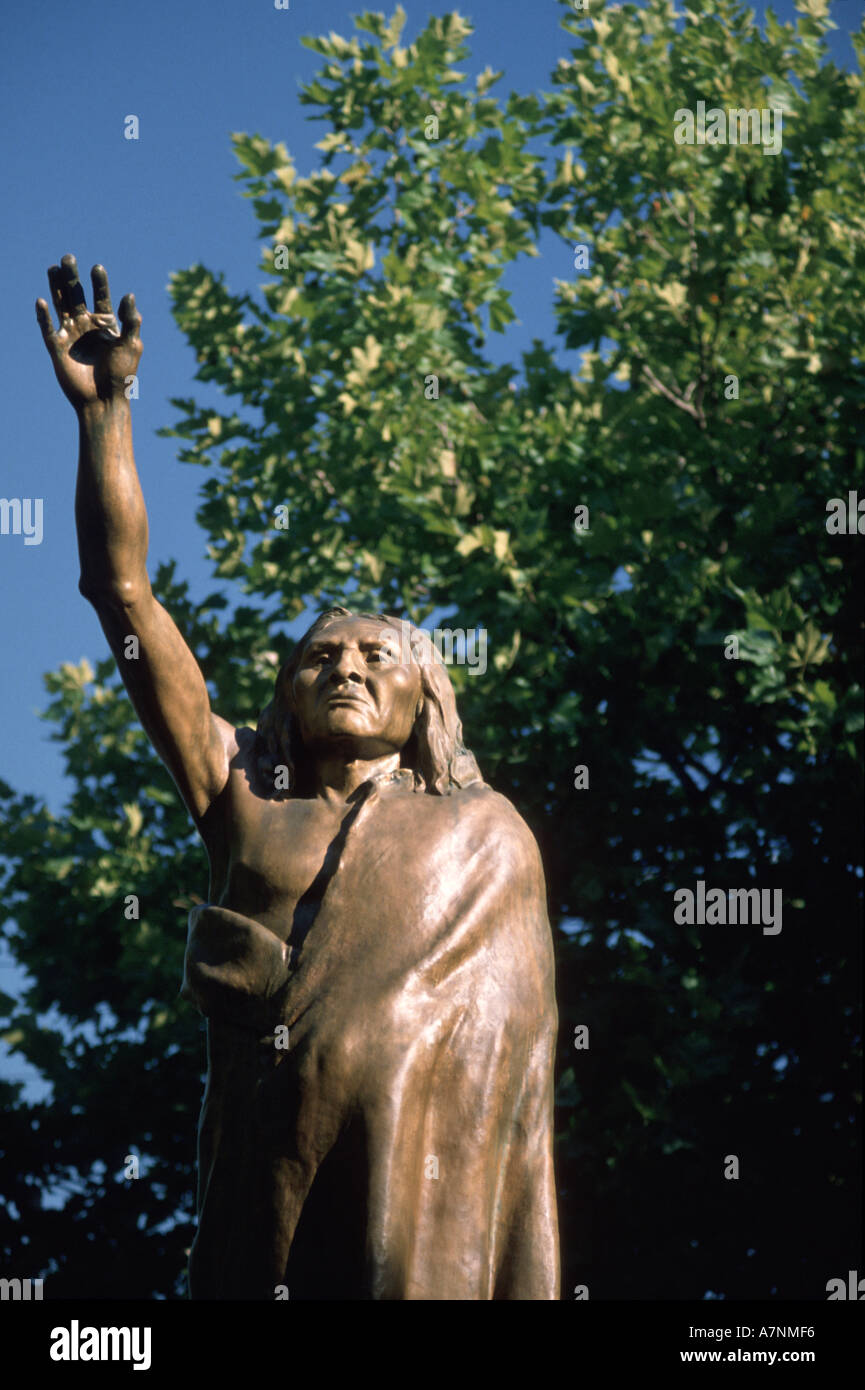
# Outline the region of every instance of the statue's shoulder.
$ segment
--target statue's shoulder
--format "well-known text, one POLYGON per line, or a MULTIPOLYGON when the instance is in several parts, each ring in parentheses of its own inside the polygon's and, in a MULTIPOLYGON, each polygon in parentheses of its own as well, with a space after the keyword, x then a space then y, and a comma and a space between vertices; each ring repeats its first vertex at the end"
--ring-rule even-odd
POLYGON ((490 885, 498 885, 507 915, 525 910, 539 923, 546 923, 546 891, 544 870, 539 847, 532 830, 509 799, 485 783, 475 783, 457 793, 461 807, 460 820, 464 827, 460 847, 472 876, 479 876, 490 885))
POLYGON ((254 783, 259 771, 260 746, 256 730, 247 726, 238 726, 234 731, 234 756, 231 761, 231 771, 239 775, 247 782, 254 783))
POLYGON ((466 805, 476 806, 479 814, 485 815, 493 821, 498 821, 504 826, 522 827, 528 832, 528 826, 511 801, 484 781, 477 781, 451 794, 465 800, 466 805))
POLYGON ((533 862, 537 860, 539 853, 536 839, 528 825, 509 799, 484 782, 476 782, 455 793, 472 817, 477 827, 501 845, 520 851, 533 862))

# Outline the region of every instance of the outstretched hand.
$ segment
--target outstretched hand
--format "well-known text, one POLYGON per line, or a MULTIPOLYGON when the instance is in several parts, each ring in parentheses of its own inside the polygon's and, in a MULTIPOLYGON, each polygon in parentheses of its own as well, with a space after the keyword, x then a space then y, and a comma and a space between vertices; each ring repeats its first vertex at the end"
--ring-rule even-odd
POLYGON ((142 350, 142 344, 138 334, 141 322, 132 293, 125 295, 119 305, 119 327, 112 308, 106 271, 100 264, 92 267, 93 311, 88 311, 75 257, 68 254, 63 257, 60 266, 49 267, 48 274, 52 300, 60 325, 54 329, 48 303, 41 298, 36 301, 36 315, 60 386, 77 411, 99 402, 107 404, 124 397, 127 379, 135 374, 142 350))

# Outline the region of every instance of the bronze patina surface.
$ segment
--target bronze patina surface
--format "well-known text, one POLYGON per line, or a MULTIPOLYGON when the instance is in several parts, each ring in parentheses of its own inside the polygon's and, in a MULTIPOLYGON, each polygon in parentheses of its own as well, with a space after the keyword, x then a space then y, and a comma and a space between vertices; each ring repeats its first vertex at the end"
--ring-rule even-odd
POLYGON ((209 853, 209 902, 191 913, 183 990, 208 1020, 208 1077, 199 1130, 199 1226, 189 1265, 193 1298, 430 1300, 557 1299, 559 1262, 552 1152, 553 1062, 556 1027, 552 945, 539 852, 532 834, 509 802, 485 784, 463 738, 448 671, 425 634, 398 618, 333 609, 316 620, 283 667, 257 729, 235 728, 212 712, 202 672, 172 619, 152 594, 146 570, 147 518, 133 456, 130 411, 123 387, 140 359, 139 316, 132 296, 125 296, 114 319, 105 270, 92 269, 94 309, 89 313, 73 256, 48 271, 58 329, 43 299, 36 311, 59 383, 79 416, 80 451, 76 504, 82 593, 93 603, 142 724, 172 776, 209 853), (139 660, 124 657, 129 636, 139 638, 139 660))

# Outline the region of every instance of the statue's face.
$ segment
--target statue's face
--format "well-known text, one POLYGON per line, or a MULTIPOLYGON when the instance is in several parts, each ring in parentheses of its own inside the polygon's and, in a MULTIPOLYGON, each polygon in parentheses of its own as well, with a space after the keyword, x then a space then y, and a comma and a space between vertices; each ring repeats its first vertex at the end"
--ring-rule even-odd
POLYGON ((359 757, 379 757, 403 748, 412 731, 421 697, 421 674, 414 662, 404 663, 401 658, 400 635, 396 629, 375 620, 356 618, 337 618, 318 629, 305 648, 293 680, 293 702, 305 745, 319 748, 352 739, 359 757))

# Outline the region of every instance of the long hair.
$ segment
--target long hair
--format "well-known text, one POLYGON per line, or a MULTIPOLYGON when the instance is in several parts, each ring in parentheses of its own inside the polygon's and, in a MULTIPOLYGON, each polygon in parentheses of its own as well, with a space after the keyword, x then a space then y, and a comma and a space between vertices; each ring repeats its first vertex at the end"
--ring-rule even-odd
POLYGON ((287 769, 281 798, 309 794, 312 790, 312 758, 304 746, 293 702, 293 680, 307 644, 320 629, 338 618, 353 617, 383 622, 400 633, 403 653, 421 670, 422 705, 409 739, 401 751, 400 765, 413 771, 416 790, 443 796, 483 779, 473 754, 464 747, 453 687, 445 664, 426 633, 407 621, 386 614, 355 611, 336 606, 320 615, 298 642, 277 676, 273 698, 260 715, 256 731, 258 742, 258 771, 265 785, 275 788, 277 769, 287 769))

